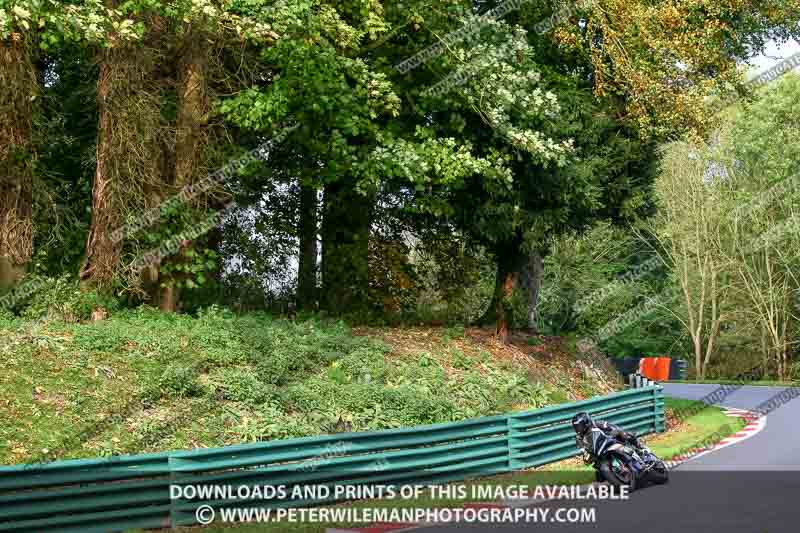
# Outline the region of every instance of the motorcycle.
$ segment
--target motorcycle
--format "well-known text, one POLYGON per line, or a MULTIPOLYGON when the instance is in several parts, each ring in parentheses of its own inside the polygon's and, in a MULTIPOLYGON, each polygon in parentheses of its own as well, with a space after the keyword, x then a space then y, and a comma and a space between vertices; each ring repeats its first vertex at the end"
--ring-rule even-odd
POLYGON ((649 483, 658 484, 666 484, 669 479, 667 466, 660 459, 635 436, 622 442, 608 435, 597 427, 593 427, 582 437, 576 436, 578 448, 582 450, 583 459, 585 464, 592 464, 596 472, 597 481, 605 481, 618 486, 627 485, 632 491, 639 487, 649 483))

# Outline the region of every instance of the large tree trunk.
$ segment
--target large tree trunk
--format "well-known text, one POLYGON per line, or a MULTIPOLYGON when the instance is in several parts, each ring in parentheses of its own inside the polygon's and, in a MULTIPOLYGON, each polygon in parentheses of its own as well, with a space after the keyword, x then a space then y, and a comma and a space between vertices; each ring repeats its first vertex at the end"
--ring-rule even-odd
POLYGON ((369 256, 369 240, 373 214, 374 200, 372 195, 363 195, 357 192, 353 180, 340 179, 339 181, 326 185, 324 193, 323 242, 323 296, 324 306, 327 311, 335 315, 364 312, 368 310, 369 280, 368 260, 369 256))
POLYGON ((526 255, 522 252, 521 239, 499 247, 494 251, 497 259, 497 270, 495 288, 490 309, 494 309, 495 327, 495 333, 500 341, 507 344, 509 331, 514 322, 512 300, 514 288, 519 284, 520 274, 527 260, 526 255))
POLYGON ((495 333, 499 340, 507 345, 510 325, 513 321, 513 310, 511 304, 511 300, 513 293, 513 289, 516 284, 518 277, 518 273, 502 267, 498 267, 498 271, 495 292, 498 296, 495 309, 496 321, 495 333))
MULTIPOLYGON (((160 124, 160 101, 159 88, 154 86, 154 46, 140 42, 134 43, 119 42, 110 48, 104 49, 97 55, 100 66, 97 87, 98 122, 96 148, 96 164, 92 195, 92 219, 87 240, 86 255, 80 274, 83 286, 109 290, 116 278, 130 282, 130 274, 140 274, 123 268, 121 264, 121 252, 124 240, 132 235, 116 234, 128 215, 138 216, 147 203, 140 192, 160 180, 158 135, 160 124)), ((112 9, 119 5, 119 0, 104 0, 105 7, 112 9)), ((147 23, 149 35, 156 31, 152 23, 147 23)))
POLYGON ((32 216, 32 169, 33 165, 32 126, 33 104, 38 88, 36 72, 23 37, 14 33, 11 39, 0 43, 0 289, 12 286, 23 274, 32 254, 33 235, 32 216))
POLYGON ((513 320, 510 300, 513 295, 513 288, 520 287, 525 291, 527 302, 527 312, 526 323, 529 330, 536 331, 536 312, 543 271, 543 259, 541 254, 537 252, 527 256, 521 252, 521 246, 515 244, 510 246, 501 252, 496 252, 498 265, 496 277, 495 288, 489 305, 483 315, 475 322, 479 325, 486 326, 494 323, 496 331, 505 341, 508 333, 509 325, 513 320))
POLYGON ((317 262, 318 248, 317 239, 318 225, 317 218, 318 201, 316 188, 301 184, 300 195, 300 207, 299 234, 300 248, 298 272, 298 287, 297 292, 298 308, 305 310, 314 310, 316 306, 317 280, 317 262))
MULTIPOLYGON (((175 155, 175 186, 178 190, 192 183, 197 175, 205 140, 208 111, 208 97, 206 73, 207 67, 207 44, 200 33, 189 28, 185 38, 179 64, 179 76, 175 155)), ((161 311, 174 312, 178 309, 180 297, 180 289, 175 278, 162 279, 162 289, 159 302, 161 311)), ((172 263, 184 261, 187 248, 166 260, 172 263)))
POLYGON ((96 166, 92 194, 92 218, 86 248, 86 256, 80 275, 82 283, 101 288, 108 288, 113 280, 120 258, 120 244, 112 238, 113 231, 119 226, 119 195, 116 169, 119 162, 115 161, 115 134, 114 99, 122 97, 126 91, 122 84, 130 82, 123 73, 127 70, 125 63, 128 59, 124 49, 110 49, 103 52, 97 87, 97 101, 99 118, 96 148, 96 166))

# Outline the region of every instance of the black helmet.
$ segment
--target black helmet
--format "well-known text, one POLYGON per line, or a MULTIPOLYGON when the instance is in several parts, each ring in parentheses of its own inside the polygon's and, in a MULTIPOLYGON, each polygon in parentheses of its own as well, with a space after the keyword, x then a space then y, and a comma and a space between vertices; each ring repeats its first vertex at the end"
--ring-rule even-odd
POLYGON ((582 412, 578 412, 572 419, 572 425, 575 432, 580 435, 584 433, 591 427, 593 423, 592 419, 588 413, 582 412))

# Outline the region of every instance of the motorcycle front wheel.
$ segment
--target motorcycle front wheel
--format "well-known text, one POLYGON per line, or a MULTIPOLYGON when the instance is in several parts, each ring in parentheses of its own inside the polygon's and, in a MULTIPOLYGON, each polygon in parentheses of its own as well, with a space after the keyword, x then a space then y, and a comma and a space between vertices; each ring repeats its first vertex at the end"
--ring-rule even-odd
POLYGON ((648 473, 648 477, 651 482, 658 484, 664 484, 668 483, 669 479, 669 472, 665 465, 662 461, 658 461, 648 473))
POLYGON ((610 456, 599 462, 599 471, 605 481, 613 485, 620 486, 627 485, 631 491, 635 490, 637 483, 636 476, 627 463, 622 458, 614 456, 610 456))

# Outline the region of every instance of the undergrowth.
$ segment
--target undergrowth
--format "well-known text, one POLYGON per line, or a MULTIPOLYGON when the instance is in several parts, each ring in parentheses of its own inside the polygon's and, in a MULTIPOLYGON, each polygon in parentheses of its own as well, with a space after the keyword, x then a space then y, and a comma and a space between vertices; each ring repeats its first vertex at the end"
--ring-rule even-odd
POLYGON ((238 316, 213 306, 195 316, 166 314, 146 307, 114 312, 109 319, 94 322, 54 319, 47 315, 37 320, 0 315, 0 457, 3 463, 11 463, 210 446, 346 431, 374 430, 450 421, 545 405, 551 401, 551 388, 528 380, 524 371, 507 362, 494 361, 485 354, 469 355, 447 345, 464 332, 445 330, 441 352, 413 356, 392 354, 388 345, 370 336, 355 336, 344 323, 314 318, 292 321, 257 313, 238 316))

